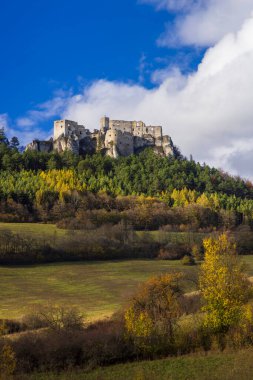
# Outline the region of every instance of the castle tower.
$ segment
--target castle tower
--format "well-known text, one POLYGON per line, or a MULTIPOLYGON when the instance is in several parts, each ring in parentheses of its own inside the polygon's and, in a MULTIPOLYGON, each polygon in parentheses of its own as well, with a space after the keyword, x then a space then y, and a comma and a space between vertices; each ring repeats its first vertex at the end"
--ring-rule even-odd
POLYGON ((106 132, 109 128, 109 125, 110 121, 109 117, 104 116, 104 118, 103 116, 100 120, 100 128, 101 132, 106 133, 106 132))

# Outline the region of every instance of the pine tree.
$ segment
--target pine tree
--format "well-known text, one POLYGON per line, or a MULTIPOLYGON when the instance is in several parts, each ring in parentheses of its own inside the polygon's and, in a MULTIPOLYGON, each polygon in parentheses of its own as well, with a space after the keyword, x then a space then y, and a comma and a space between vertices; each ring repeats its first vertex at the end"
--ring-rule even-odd
POLYGON ((0 143, 2 143, 6 145, 9 145, 9 142, 7 137, 6 136, 4 127, 0 128, 0 143))
POLYGON ((10 141, 10 147, 12 148, 16 148, 16 149, 18 148, 20 144, 18 138, 15 136, 13 136, 10 141))

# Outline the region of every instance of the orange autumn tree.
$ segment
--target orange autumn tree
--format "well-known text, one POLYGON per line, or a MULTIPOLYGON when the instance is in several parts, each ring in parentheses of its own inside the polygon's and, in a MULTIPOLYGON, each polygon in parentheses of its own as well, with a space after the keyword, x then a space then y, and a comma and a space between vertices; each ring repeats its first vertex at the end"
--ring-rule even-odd
POLYGON ((152 278, 143 284, 133 298, 130 306, 125 313, 125 325, 128 336, 133 339, 134 342, 137 347, 145 351, 149 351, 153 349, 157 342, 165 339, 168 344, 172 345, 174 341, 174 333, 177 321, 182 312, 180 304, 180 297, 183 295, 178 281, 182 278, 182 274, 177 273, 175 274, 167 274, 152 278))

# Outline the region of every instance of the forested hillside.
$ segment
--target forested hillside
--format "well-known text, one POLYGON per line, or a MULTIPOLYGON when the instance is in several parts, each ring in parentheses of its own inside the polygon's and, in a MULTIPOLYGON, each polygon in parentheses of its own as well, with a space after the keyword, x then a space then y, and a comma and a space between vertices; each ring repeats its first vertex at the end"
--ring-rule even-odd
MULTIPOLYGON (((49 219, 56 218, 56 212, 50 214, 51 210, 63 205, 74 204, 74 210, 83 209, 104 209, 108 211, 115 209, 123 211, 126 207, 117 205, 119 197, 126 196, 134 197, 131 205, 134 205, 140 196, 145 198, 150 197, 156 202, 162 202, 168 207, 184 207, 194 204, 216 211, 225 210, 240 213, 242 219, 251 219, 253 212, 253 187, 252 183, 230 175, 220 170, 185 159, 181 155, 177 158, 161 158, 148 149, 139 154, 116 160, 99 154, 83 157, 74 155, 69 152, 58 154, 54 153, 50 154, 27 151, 21 154, 17 148, 17 143, 7 144, 4 140, 0 145, 0 194, 2 219, 6 220, 3 215, 17 213, 22 220, 41 219, 41 210, 46 212, 49 219), (96 198, 91 194, 99 194, 96 198)), ((73 212, 68 215, 68 211, 66 216, 72 216, 73 212)), ((126 208, 130 208, 130 204, 126 208)))
MULTIPOLYGON (((238 177, 233 177, 222 171, 186 159, 179 155, 178 159, 170 158, 163 158, 156 155, 150 150, 147 149, 139 155, 133 155, 126 158, 122 157, 117 160, 97 154, 97 155, 83 157, 74 155, 69 152, 65 152, 62 154, 54 153, 50 154, 31 151, 27 151, 22 154, 18 152, 16 146, 0 143, 0 165, 2 177, 11 181, 12 175, 19 179, 22 182, 24 176, 24 182, 29 186, 29 180, 27 183, 27 178, 34 178, 34 173, 55 169, 60 170, 72 169, 82 190, 88 190, 93 192, 104 191, 113 195, 132 195, 143 194, 149 196, 160 196, 161 192, 171 192, 175 189, 180 189, 187 188, 201 193, 204 192, 212 193, 217 192, 244 198, 253 198, 253 185, 249 182, 243 180, 238 177), (33 175, 26 175, 27 171, 33 171, 33 175), (13 173, 22 172, 18 177, 13 173)), ((65 177, 65 173, 61 174, 65 177)))

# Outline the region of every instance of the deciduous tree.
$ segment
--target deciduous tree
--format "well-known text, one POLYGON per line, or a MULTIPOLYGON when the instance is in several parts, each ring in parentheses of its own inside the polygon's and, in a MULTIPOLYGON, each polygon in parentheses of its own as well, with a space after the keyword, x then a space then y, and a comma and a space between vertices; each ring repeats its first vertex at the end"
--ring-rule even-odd
POLYGON ((204 240, 205 258, 201 267, 200 280, 200 288, 204 302, 203 311, 205 312, 204 323, 205 327, 209 328, 216 333, 226 333, 230 327, 238 324, 243 316, 244 311, 244 307, 249 295, 249 283, 246 275, 243 271, 242 265, 236 253, 236 246, 229 238, 227 234, 223 234, 217 237, 211 237, 204 240))

